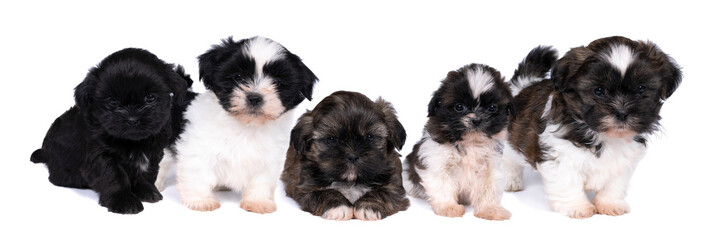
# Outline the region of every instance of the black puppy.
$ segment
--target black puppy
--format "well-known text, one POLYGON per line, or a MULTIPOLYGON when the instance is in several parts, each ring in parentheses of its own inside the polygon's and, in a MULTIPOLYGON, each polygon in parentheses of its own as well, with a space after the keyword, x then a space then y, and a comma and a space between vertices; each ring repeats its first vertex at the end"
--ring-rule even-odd
POLYGON ((187 91, 192 82, 181 66, 175 67, 159 59, 153 54, 143 49, 127 48, 112 54, 100 62, 98 66, 90 69, 85 79, 75 89, 75 105, 62 115, 52 124, 45 137, 41 149, 36 150, 31 157, 33 163, 46 163, 49 171, 49 180, 53 185, 77 188, 90 188, 99 194, 99 204, 107 208, 111 212, 127 214, 138 213, 144 209, 141 201, 154 202, 161 200, 162 196, 153 184, 157 175, 159 162, 163 155, 163 148, 176 138, 178 129, 182 126, 182 111, 194 93, 187 91))

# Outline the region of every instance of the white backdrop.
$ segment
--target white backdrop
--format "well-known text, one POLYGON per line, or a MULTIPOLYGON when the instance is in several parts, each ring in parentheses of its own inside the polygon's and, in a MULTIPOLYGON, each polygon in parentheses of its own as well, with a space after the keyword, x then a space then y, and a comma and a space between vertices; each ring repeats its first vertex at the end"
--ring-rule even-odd
POLYGON ((418 237, 431 238, 466 237, 476 239, 493 239, 498 237, 581 238, 680 237, 684 239, 717 238, 717 216, 720 212, 715 198, 718 168, 716 116, 717 74, 719 8, 690 1, 664 3, 658 2, 605 1, 593 3, 536 1, 532 2, 498 1, 494 3, 444 1, 440 3, 369 1, 353 4, 336 1, 306 3, 259 1, 206 2, 189 5, 180 2, 121 1, 117 3, 52 1, 3 1, 0 5, 0 60, 2 83, 0 129, 3 158, 0 162, 2 238, 44 239, 49 237, 90 239, 181 237, 185 239, 213 236, 226 239, 284 237, 349 239, 418 237), (509 221, 495 222, 474 218, 470 209, 463 218, 453 219, 435 216, 427 203, 412 198, 410 209, 378 222, 338 222, 326 221, 304 212, 278 188, 276 192, 277 212, 265 215, 249 213, 239 208, 239 193, 219 193, 222 208, 208 213, 194 212, 182 206, 173 180, 163 193, 165 200, 154 204, 144 204, 145 210, 137 215, 116 215, 97 205, 97 195, 91 191, 56 187, 48 182, 46 167, 29 162, 30 153, 39 147, 48 128, 54 119, 73 105, 73 90, 89 69, 110 53, 126 47, 141 47, 149 50, 168 62, 183 64, 196 81, 195 91, 205 90, 198 81, 196 57, 231 34, 237 39, 260 35, 274 39, 302 58, 321 80, 315 87, 314 102, 304 102, 299 109, 312 108, 322 98, 337 90, 359 91, 373 99, 381 95, 394 104, 408 133, 407 143, 401 154, 407 155, 419 137, 426 118, 426 106, 431 95, 447 72, 473 62, 484 63, 499 69, 508 80, 517 64, 529 50, 540 44, 554 45, 561 53, 601 37, 621 35, 637 40, 653 40, 683 67, 684 81, 662 110, 664 130, 650 145, 649 153, 640 164, 632 181, 628 199, 632 212, 619 218, 599 215, 583 220, 573 220, 549 211, 538 174, 526 169, 526 191, 504 195, 503 205, 514 214, 509 221))

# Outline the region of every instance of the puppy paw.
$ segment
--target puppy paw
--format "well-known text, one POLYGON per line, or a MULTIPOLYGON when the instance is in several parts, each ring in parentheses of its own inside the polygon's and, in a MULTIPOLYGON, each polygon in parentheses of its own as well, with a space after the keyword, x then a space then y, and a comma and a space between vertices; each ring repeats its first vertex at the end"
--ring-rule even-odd
POLYGON ((240 207, 246 210, 246 211, 263 214, 275 212, 276 210, 276 205, 274 201, 270 200, 242 200, 240 204, 240 207))
POLYGON ((159 201, 163 199, 162 195, 157 189, 154 185, 146 184, 148 185, 141 186, 139 185, 135 188, 133 190, 134 193, 140 201, 145 202, 154 203, 159 201))
POLYGON ((370 221, 381 220, 382 216, 380 212, 372 210, 373 209, 367 208, 356 208, 354 211, 354 217, 357 219, 365 221, 370 221))
POLYGON ((465 213, 465 208, 463 205, 455 204, 445 204, 447 205, 437 206, 433 206, 433 210, 436 215, 438 215, 448 217, 462 217, 465 213))
POLYGON ((524 190, 522 180, 520 180, 516 178, 509 178, 506 183, 505 191, 508 192, 518 192, 524 190))
POLYGON ((598 214, 600 214, 612 216, 618 216, 623 215, 630 212, 630 208, 628 204, 623 200, 618 200, 620 201, 613 201, 609 202, 597 201, 594 203, 598 214))
POLYGON ((139 199, 133 194, 129 192, 123 192, 119 193, 115 193, 106 199, 105 203, 101 203, 101 205, 105 206, 110 212, 124 214, 136 214, 144 210, 143 206, 139 199))
POLYGON ((493 207, 488 207, 477 209, 476 210, 474 214, 476 217, 485 219, 490 220, 508 220, 511 216, 512 215, 508 210, 501 206, 491 206, 493 207))
POLYGON ((592 216, 596 213, 596 209, 594 205, 587 203, 588 204, 572 205, 564 205, 556 207, 556 211, 571 218, 580 219, 587 218, 592 216))
POLYGON ((183 204, 187 207, 193 210, 198 211, 212 211, 220 207, 220 203, 216 201, 218 200, 212 199, 205 199, 207 200, 193 201, 183 201, 183 204))
POLYGON ((160 192, 164 191, 165 187, 165 181, 163 180, 158 179, 154 184, 155 186, 158 190, 160 192))
POLYGON ((327 210, 323 213, 321 217, 325 219, 332 220, 336 220, 343 221, 352 219, 354 215, 354 209, 348 206, 342 205, 337 207, 327 210))

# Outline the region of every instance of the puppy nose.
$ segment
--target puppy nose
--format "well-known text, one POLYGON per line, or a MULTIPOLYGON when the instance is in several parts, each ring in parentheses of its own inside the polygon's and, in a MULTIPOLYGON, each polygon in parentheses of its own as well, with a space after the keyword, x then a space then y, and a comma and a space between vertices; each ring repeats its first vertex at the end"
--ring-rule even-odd
POLYGON ((615 114, 617 119, 621 121, 626 121, 628 117, 628 113, 624 112, 618 112, 615 114))
POLYGON ((127 124, 131 126, 137 126, 139 121, 137 117, 129 117, 127 120, 127 124))
POLYGON ((353 154, 349 154, 347 158, 349 162, 354 163, 358 161, 359 157, 353 154))
POLYGON ((246 97, 248 104, 252 106, 258 106, 261 102, 262 104, 263 99, 261 95, 255 93, 251 93, 246 96, 246 97))
POLYGON ((482 123, 482 120, 478 119, 474 119, 470 122, 472 122, 473 126, 477 127, 478 126, 482 123))

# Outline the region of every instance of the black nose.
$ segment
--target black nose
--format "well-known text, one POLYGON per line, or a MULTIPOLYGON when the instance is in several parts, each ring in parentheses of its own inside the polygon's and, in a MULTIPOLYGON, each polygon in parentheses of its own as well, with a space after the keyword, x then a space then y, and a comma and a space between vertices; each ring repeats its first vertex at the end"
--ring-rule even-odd
POLYGON ((474 119, 470 122, 472 122, 473 126, 477 127, 478 126, 483 122, 479 119, 474 119))
POLYGON ((616 118, 621 121, 626 121, 628 117, 628 114, 625 112, 620 112, 616 113, 616 118))
POLYGON ((129 126, 133 126, 133 127, 138 125, 138 121, 139 122, 137 117, 130 117, 127 119, 127 123, 129 126))
POLYGON ((352 154, 347 157, 347 158, 349 162, 354 163, 358 161, 359 157, 353 154, 352 154))
POLYGON ((263 97, 261 95, 254 93, 249 93, 251 94, 247 94, 246 99, 247 99, 247 103, 251 106, 256 106, 260 105, 263 101, 263 97))

